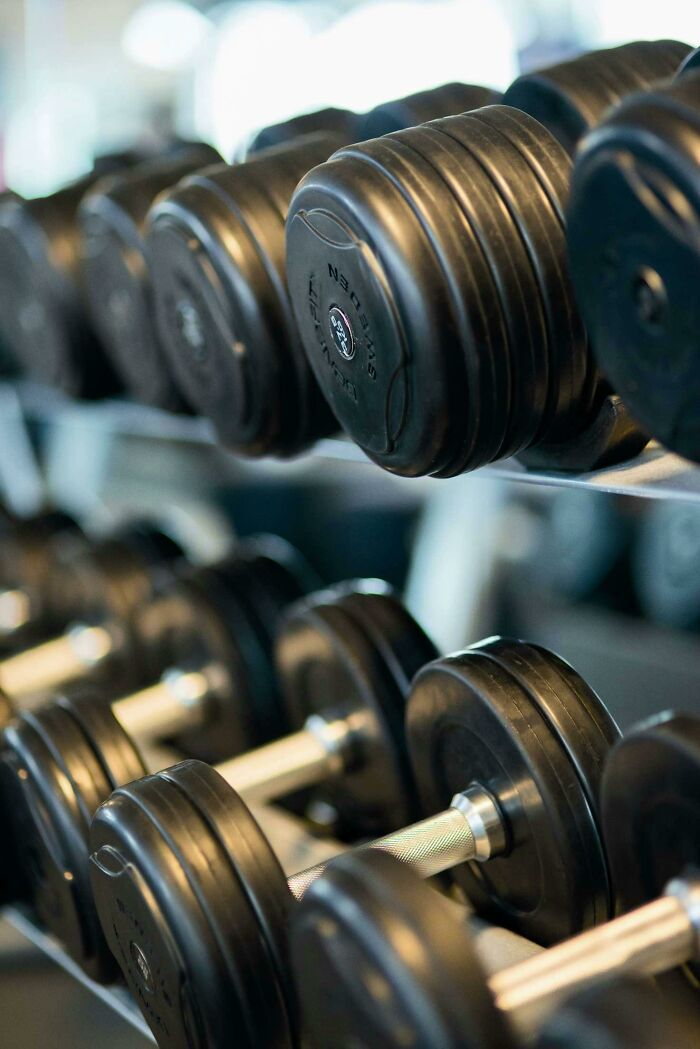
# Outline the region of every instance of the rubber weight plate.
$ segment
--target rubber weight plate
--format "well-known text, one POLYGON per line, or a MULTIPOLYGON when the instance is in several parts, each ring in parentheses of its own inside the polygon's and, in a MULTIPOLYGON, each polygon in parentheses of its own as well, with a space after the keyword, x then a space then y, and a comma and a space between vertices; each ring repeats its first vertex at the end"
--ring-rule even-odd
POLYGON ((285 947, 287 910, 291 901, 283 874, 260 829, 237 796, 209 766, 188 762, 118 790, 93 821, 91 879, 98 909, 111 948, 161 1049, 173 1049, 225 1045, 233 1031, 240 1046, 293 1046, 298 1041, 288 982, 285 947))
POLYGON ((284 229, 287 204, 298 181, 309 168, 327 158, 345 139, 317 134, 265 153, 239 166, 220 165, 185 180, 158 201, 149 218, 148 250, 151 258, 158 329, 176 383, 193 408, 211 420, 222 443, 246 455, 293 455, 333 430, 333 424, 301 350, 291 314, 284 275, 284 229))
POLYGON ((74 396, 98 397, 118 391, 117 379, 97 340, 88 318, 80 275, 80 240, 77 223, 77 211, 82 198, 96 180, 98 174, 92 173, 47 197, 25 200, 15 195, 4 198, 0 206, 0 314, 4 339, 30 376, 74 396))
POLYGON ((88 830, 93 813, 110 795, 112 787, 87 740, 76 723, 65 710, 53 704, 34 714, 21 714, 5 731, 6 762, 14 777, 6 803, 12 807, 10 815, 27 897, 42 924, 56 937, 73 960, 93 979, 108 983, 115 977, 115 966, 104 946, 99 922, 92 906, 88 878, 88 830))
POLYGON ((657 1049, 661 1046, 671 1046, 675 1049, 696 1049, 700 1035, 697 1018, 674 1008, 675 1003, 657 992, 650 980, 626 976, 582 991, 567 1001, 545 1025, 536 1042, 536 1049, 635 1049, 657 1049))
POLYGON ((492 89, 480 86, 453 82, 378 105, 363 116, 357 140, 361 141, 419 125, 435 119, 476 109, 499 101, 501 95, 492 89))
POLYGON ((355 141, 365 137, 361 131, 363 117, 348 110, 329 107, 322 110, 302 115, 280 123, 263 128, 253 139, 247 151, 249 156, 269 148, 290 143, 303 136, 315 133, 330 133, 338 135, 348 142, 355 141))
POLYGON ((121 174, 102 179, 88 192, 79 209, 79 224, 82 235, 82 269, 91 317, 106 350, 127 391, 137 400, 160 408, 181 410, 182 401, 171 380, 165 358, 159 343, 154 321, 149 260, 144 239, 146 215, 158 195, 198 169, 222 161, 214 148, 201 144, 194 144, 173 157, 151 161, 121 174))
POLYGON ((448 1049, 516 1049, 514 1041, 487 988, 486 979, 466 929, 455 920, 454 909, 393 856, 376 852, 349 853, 331 861, 322 877, 312 884, 293 912, 290 932, 292 961, 305 1028, 315 1049, 356 1049, 404 1049, 408 1046, 448 1049))
POLYGON ((687 73, 691 73, 700 68, 700 47, 699 47, 689 53, 681 65, 678 71, 678 76, 682 76, 687 73))
POLYGON ((508 838, 505 854, 482 864, 464 864, 450 872, 479 913, 542 944, 557 942, 597 922, 607 905, 607 871, 599 859, 596 867, 597 824, 577 772, 557 730, 517 679, 477 650, 470 650, 432 663, 416 676, 407 707, 407 739, 415 777, 424 812, 431 813, 443 810, 455 795, 475 783, 490 791, 501 806, 508 838))
POLYGON ((692 459, 700 458, 700 434, 695 409, 700 383, 700 374, 695 365, 696 329, 695 298, 690 291, 699 265, 696 245, 698 199, 694 145, 700 134, 700 76, 688 74, 673 85, 623 103, 586 141, 576 163, 569 214, 569 242, 573 277, 600 366, 637 421, 666 446, 692 459))
POLYGON ((362 733, 357 756, 343 772, 321 787, 317 793, 328 800, 339 814, 343 829, 354 837, 379 834, 408 823, 415 815, 415 797, 405 752, 404 729, 405 702, 411 678, 417 669, 436 654, 432 644, 385 584, 367 581, 333 588, 295 606, 286 617, 276 643, 275 656, 291 726, 299 729, 312 713, 356 719, 362 733))
POLYGON ((641 41, 582 55, 574 59, 523 75, 508 88, 503 97, 503 103, 529 113, 552 131, 569 153, 573 154, 579 139, 599 122, 608 107, 626 95, 672 75, 684 56, 690 49, 688 45, 675 41, 661 40, 652 42, 641 41))

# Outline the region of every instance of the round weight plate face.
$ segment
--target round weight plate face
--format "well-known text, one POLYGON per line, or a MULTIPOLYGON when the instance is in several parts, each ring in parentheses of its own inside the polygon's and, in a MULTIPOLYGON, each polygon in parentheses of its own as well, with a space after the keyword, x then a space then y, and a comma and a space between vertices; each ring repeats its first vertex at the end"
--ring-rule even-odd
POLYGON ((542 346, 546 344, 547 332, 536 280, 522 239, 489 175, 469 152, 462 141, 457 121, 439 121, 421 132, 454 144, 458 150, 457 165, 450 183, 488 261, 491 272, 498 287, 502 313, 508 329, 508 351, 510 379, 507 444, 500 449, 499 455, 511 454, 530 443, 539 427, 547 393, 548 361, 543 359, 542 346))
POLYGON ((696 1015, 677 1011, 667 997, 660 994, 651 981, 631 976, 626 976, 582 991, 566 1002, 545 1025, 536 1042, 536 1049, 651 1049, 657 1049, 661 1046, 671 1046, 675 1049, 696 1049, 700 1038, 700 1029, 696 1015))
POLYGON ((290 900, 284 879, 264 837, 244 806, 211 768, 188 762, 117 791, 93 821, 91 878, 97 907, 110 945, 136 1001, 162 1049, 199 1049, 226 1044, 234 1031, 237 1044, 254 1049, 262 1045, 292 1046, 286 1003, 277 974, 283 962, 275 957, 276 939, 266 934, 273 926, 279 935, 279 914, 290 900), (274 890, 276 907, 262 915, 262 903, 274 890))
POLYGON ((700 457, 700 437, 693 407, 700 392, 700 374, 695 364, 696 300, 688 292, 700 267, 694 241, 696 233, 697 190, 689 176, 688 162, 678 138, 682 121, 688 136, 688 118, 660 110, 655 97, 649 102, 631 102, 618 112, 614 125, 597 130, 576 165, 569 215, 569 240, 573 279, 601 368, 638 422, 668 447, 690 458, 700 457))
POLYGON ((436 472, 448 454, 454 418, 452 407, 454 396, 447 357, 455 343, 444 322, 454 312, 433 245, 406 198, 377 161, 367 155, 364 145, 346 149, 305 177, 291 200, 287 229, 287 276, 292 304, 306 354, 322 391, 340 424, 374 461, 389 470, 411 476, 436 472), (350 321, 341 339, 337 335, 338 310, 350 321), (347 357, 348 331, 355 351, 347 357))
POLYGON ((554 728, 516 678, 477 651, 469 650, 431 664, 416 676, 408 705, 407 720, 408 747, 424 812, 437 812, 449 805, 453 796, 475 783, 490 791, 499 803, 509 840, 505 853, 482 864, 465 864, 451 872, 478 911, 493 920, 545 945, 564 939, 593 924, 601 915, 601 883, 588 884, 591 873, 589 850, 598 837, 588 801, 575 769, 554 728))
POLYGON ((112 788, 87 741, 70 715, 56 706, 50 706, 33 715, 21 715, 5 733, 5 742, 12 759, 8 762, 14 777, 11 795, 14 835, 19 847, 21 869, 26 875, 27 896, 40 920, 57 938, 71 957, 91 978, 101 982, 110 982, 115 976, 114 962, 106 949, 92 901, 88 876, 88 829, 93 814, 100 804, 108 798, 112 788))
POLYGON ((3 842, 2 857, 0 864, 0 907, 24 901, 31 895, 31 879, 28 875, 19 843, 20 839, 17 832, 21 827, 21 821, 17 819, 17 808, 15 797, 18 782, 11 754, 0 754, 0 838, 3 842))
POLYGON ((405 1049, 410 1046, 449 1049, 513 1049, 515 1044, 488 991, 486 980, 466 929, 456 922, 454 910, 394 857, 372 852, 361 855, 345 854, 329 864, 323 877, 313 884, 293 912, 291 932, 292 959, 304 1022, 313 1045, 323 1049, 332 1042, 339 1049, 405 1049))
POLYGON ((694 50, 685 58, 680 67, 677 74, 679 77, 697 70, 700 66, 700 47, 694 50))
MULTIPOLYGON (((290 721, 300 730, 311 713, 351 720, 359 726, 356 755, 351 757, 344 771, 322 785, 318 791, 339 813, 344 828, 355 837, 382 833, 411 821, 415 812, 414 797, 404 752, 403 719, 405 708, 405 684, 400 686, 394 674, 396 649, 392 647, 387 665, 388 636, 354 608, 343 608, 342 589, 340 602, 336 591, 316 596, 312 602, 297 605, 284 624, 277 641, 275 656, 290 721)), ((375 595, 367 594, 363 604, 371 602, 375 595)))
POLYGON ((700 865, 700 721, 695 717, 678 714, 665 716, 645 724, 618 743, 609 758, 603 778, 602 795, 603 826, 613 880, 622 909, 626 911, 657 898, 671 880, 700 865))

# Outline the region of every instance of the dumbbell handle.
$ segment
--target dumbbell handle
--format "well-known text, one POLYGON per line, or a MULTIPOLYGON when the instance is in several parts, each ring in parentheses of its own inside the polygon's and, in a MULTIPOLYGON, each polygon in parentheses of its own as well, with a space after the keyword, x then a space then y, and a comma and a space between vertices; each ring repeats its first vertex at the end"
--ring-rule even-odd
POLYGON ((497 1005, 507 1014, 520 1037, 527 1040, 562 1001, 573 993, 606 977, 629 973, 652 976, 700 958, 700 879, 679 879, 668 886, 665 895, 659 899, 506 969, 490 977, 489 986, 497 1005))
POLYGON ((29 622, 31 614, 31 602, 28 594, 23 588, 8 588, 0 590, 0 636, 6 639, 11 637, 29 622))
MULTIPOLYGON (((302 730, 218 765, 217 772, 238 791, 245 794, 248 800, 264 802, 315 784, 342 771, 357 735, 357 728, 350 719, 311 715, 302 730)), ((164 674, 158 683, 115 702, 110 709, 128 734, 143 743, 174 736, 206 722, 207 704, 213 690, 206 672, 171 669, 164 674)))
MULTIPOLYGON (((485 861, 505 848, 505 833, 501 814, 492 796, 480 786, 473 786, 454 797, 450 806, 436 815, 381 838, 358 847, 357 851, 374 850, 388 853, 407 863, 421 878, 429 878, 463 862, 474 860, 485 861)), ((300 899, 314 881, 324 873, 328 862, 313 866, 292 876, 288 881, 289 890, 296 899, 300 899)))
POLYGON ((88 670, 105 661, 114 650, 116 639, 110 631, 103 627, 79 624, 70 628, 60 636, 8 657, 0 662, 0 686, 13 698, 19 698, 59 689, 88 670))

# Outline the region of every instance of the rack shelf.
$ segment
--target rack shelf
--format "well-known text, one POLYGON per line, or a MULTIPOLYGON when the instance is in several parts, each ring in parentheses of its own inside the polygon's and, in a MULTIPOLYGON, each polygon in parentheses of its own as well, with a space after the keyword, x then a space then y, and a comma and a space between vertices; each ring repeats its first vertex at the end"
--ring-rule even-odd
MULTIPOLYGON (((0 407, 5 415, 14 414, 34 423, 53 425, 75 425, 112 436, 215 446, 216 442, 212 426, 205 420, 187 416, 178 416, 129 402, 116 400, 96 403, 72 402, 54 391, 28 383, 0 384, 0 407)), ((687 501, 700 501, 700 467, 651 442, 640 456, 619 465, 583 474, 528 469, 515 459, 505 460, 483 469, 480 474, 527 484, 594 489, 611 493, 687 501)), ((327 460, 371 464, 362 451, 345 437, 322 440, 302 461, 327 460)), ((445 481, 419 481, 405 480, 405 484, 445 484, 445 481)), ((246 466, 255 465, 246 459, 246 466)), ((456 478, 454 483, 466 478, 456 478)))

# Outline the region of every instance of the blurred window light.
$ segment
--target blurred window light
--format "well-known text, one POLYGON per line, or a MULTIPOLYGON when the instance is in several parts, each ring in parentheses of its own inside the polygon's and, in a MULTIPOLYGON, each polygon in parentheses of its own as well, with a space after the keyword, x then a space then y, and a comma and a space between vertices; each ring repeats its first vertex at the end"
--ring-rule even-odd
POLYGON ((122 50, 129 59, 140 65, 163 72, 179 72, 192 65, 213 27, 209 19, 184 0, 152 0, 134 12, 125 26, 122 37, 122 50))
POLYGON ((54 83, 41 90, 35 90, 22 104, 12 111, 7 127, 4 163, 7 183, 15 190, 29 197, 43 195, 90 169, 92 163, 93 146, 97 133, 97 116, 92 98, 80 86, 64 83, 54 83))
POLYGON ((507 3, 500 0, 485 5, 482 0, 382 0, 366 3, 340 14, 335 3, 286 3, 275 0, 261 0, 234 5, 227 13, 222 13, 220 29, 209 53, 202 54, 197 64, 195 105, 197 126, 228 157, 260 127, 331 105, 363 111, 385 100, 455 80, 505 87, 517 73, 517 46, 507 14, 507 3))
POLYGON ((585 11, 585 19, 594 42, 601 46, 623 43, 633 39, 676 39, 685 41, 695 46, 700 42, 700 7, 696 0, 666 0, 659 4, 651 3, 645 4, 635 0, 577 0, 577 6, 585 11))

